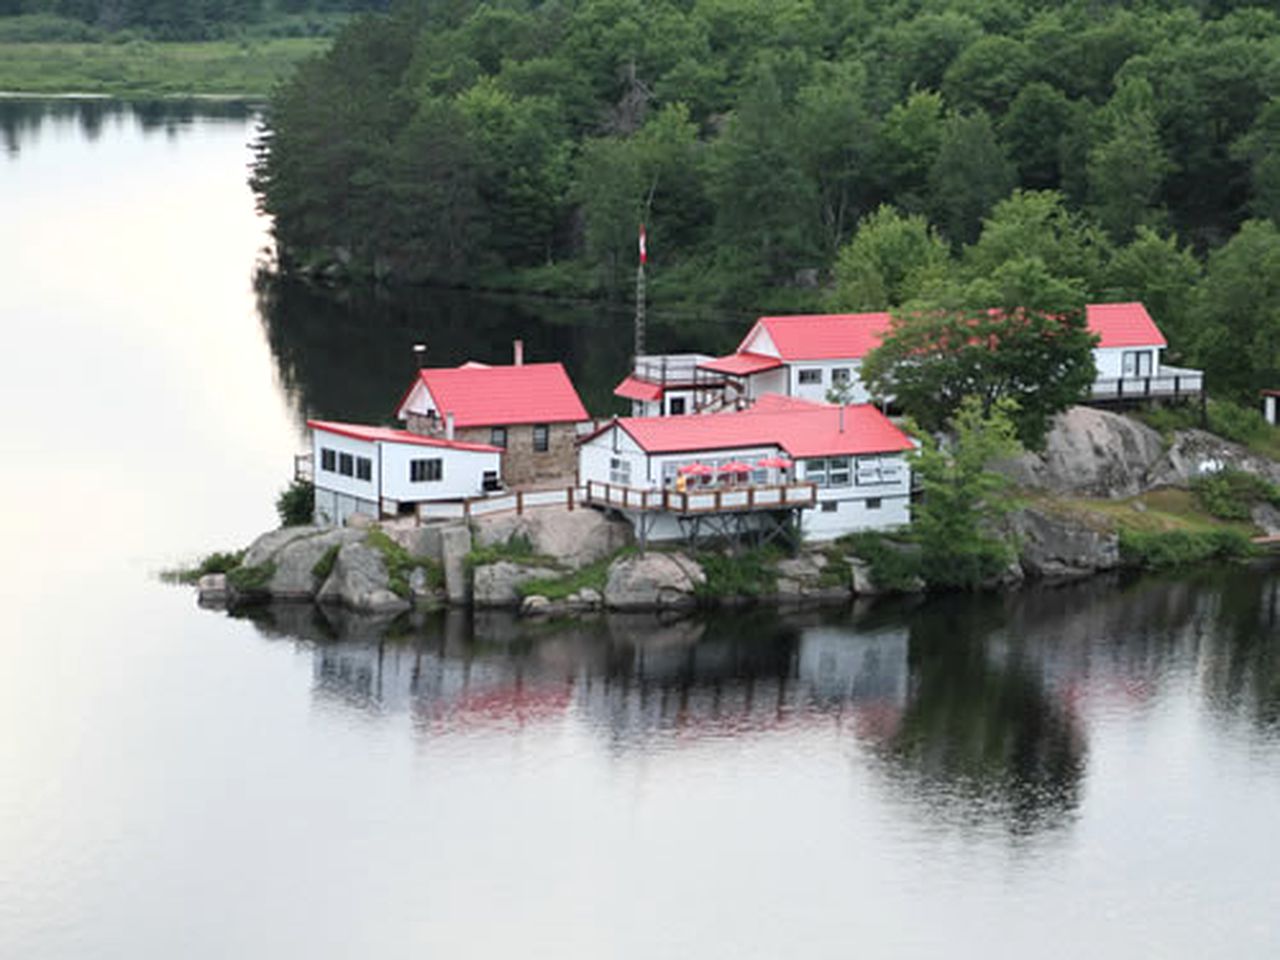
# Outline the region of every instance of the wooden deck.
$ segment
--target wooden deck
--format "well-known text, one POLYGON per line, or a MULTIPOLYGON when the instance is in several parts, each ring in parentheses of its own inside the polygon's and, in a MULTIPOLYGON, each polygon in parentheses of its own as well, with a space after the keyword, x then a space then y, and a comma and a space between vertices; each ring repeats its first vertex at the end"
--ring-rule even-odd
POLYGON ((641 512, 661 512, 682 516, 763 512, 811 508, 817 505, 816 484, 802 483, 776 485, 732 485, 693 489, 681 492, 670 489, 653 489, 647 490, 595 481, 587 481, 584 502, 594 506, 641 512))
POLYGON ((1176 399, 1200 397, 1204 389, 1204 376, 1202 371, 1176 367, 1162 366, 1156 374, 1145 376, 1131 376, 1109 379, 1099 379, 1093 384, 1090 397, 1092 403, 1101 403, 1136 401, 1147 399, 1176 399))

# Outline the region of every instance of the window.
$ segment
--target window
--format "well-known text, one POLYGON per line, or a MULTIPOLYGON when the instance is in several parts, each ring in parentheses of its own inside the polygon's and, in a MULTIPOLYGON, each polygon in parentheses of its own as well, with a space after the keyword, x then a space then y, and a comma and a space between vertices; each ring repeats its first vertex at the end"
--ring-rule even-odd
POLYGON ((435 482, 443 479, 443 460, 439 458, 425 458, 410 460, 410 482, 435 482))
POLYGON ((816 484, 820 487, 840 487, 849 486, 851 482, 850 457, 837 457, 835 458, 818 458, 805 461, 806 465, 805 475, 807 480, 816 484))
POLYGON ((614 457, 610 459, 610 483, 615 485, 626 486, 630 485, 630 462, 622 458, 614 457))
POLYGON ((686 399, 683 397, 674 397, 669 399, 668 408, 669 415, 683 415, 686 411, 686 399))
POLYGON ((372 464, 371 459, 363 457, 356 457, 356 478, 363 481, 371 481, 371 470, 372 464))
POLYGON ((348 453, 341 453, 339 456, 339 466, 338 471, 341 475, 348 476, 353 476, 354 472, 354 460, 352 455, 348 453))
POLYGON ((1125 351, 1122 356, 1123 377, 1146 377, 1152 375, 1152 351, 1140 350, 1142 351, 1125 351))
POLYGON ((807 368, 798 371, 798 384, 821 384, 823 381, 823 371, 819 368, 807 368))
POLYGON ((547 452, 549 448, 549 426, 545 424, 533 425, 532 432, 533 451, 537 452, 547 452))
POLYGON ((866 510, 877 510, 881 509, 882 502, 881 498, 867 498, 866 502, 866 510))
POLYGON ((501 486, 497 471, 484 471, 482 478, 482 489, 490 492, 499 490, 501 486))
POLYGON ((504 450, 507 448, 507 431, 505 427, 491 427, 490 444, 504 450))
POLYGON ((336 454, 333 449, 325 448, 321 448, 321 469, 325 471, 332 472, 336 472, 336 454))
POLYGON ((838 501, 822 501, 821 506, 822 512, 838 512, 838 501))
POLYGON ((851 381, 851 372, 850 368, 835 368, 832 372, 832 382, 833 386, 840 386, 849 384, 851 381))

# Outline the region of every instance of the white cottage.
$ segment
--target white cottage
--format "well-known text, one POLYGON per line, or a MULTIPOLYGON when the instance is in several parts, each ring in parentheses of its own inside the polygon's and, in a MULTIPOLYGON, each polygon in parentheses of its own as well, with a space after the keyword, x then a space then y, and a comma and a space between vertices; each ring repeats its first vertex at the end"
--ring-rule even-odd
MULTIPOLYGON (((732 355, 698 361, 697 368, 708 381, 722 380, 724 385, 695 402, 694 410, 726 408, 772 394, 817 401, 829 400, 833 390, 844 392, 847 403, 864 403, 872 400, 860 377, 861 365, 867 354, 879 345, 893 320, 888 312, 760 317, 732 355)), ((1141 302, 1087 305, 1087 327, 1100 338, 1093 354, 1098 373, 1090 395, 1095 402, 1126 401, 1153 397, 1172 398, 1202 394, 1203 372, 1162 364, 1162 354, 1168 343, 1141 302)), ((636 372, 627 381, 628 397, 647 389, 656 398, 655 384, 636 372)), ((647 369, 661 368, 662 357, 647 358, 647 369)), ((644 414, 671 412, 643 407, 644 414)))
POLYGON ((1263 411, 1264 417, 1269 424, 1274 425, 1280 424, 1280 390, 1262 390, 1263 404, 1263 411))
POLYGON ((499 483, 501 450, 491 445, 465 442, 443 437, 430 437, 398 429, 310 419, 315 495, 315 523, 342 524, 352 515, 358 513, 373 517, 413 513, 421 502, 459 500, 479 496, 499 483))
POLYGON ((590 504, 620 510, 646 539, 667 540, 686 537, 691 523, 704 518, 731 515, 741 518, 794 511, 800 513, 803 538, 820 541, 863 529, 889 529, 909 523, 911 482, 906 455, 915 445, 873 405, 839 406, 766 395, 746 410, 700 415, 616 419, 581 442, 578 471, 590 504))

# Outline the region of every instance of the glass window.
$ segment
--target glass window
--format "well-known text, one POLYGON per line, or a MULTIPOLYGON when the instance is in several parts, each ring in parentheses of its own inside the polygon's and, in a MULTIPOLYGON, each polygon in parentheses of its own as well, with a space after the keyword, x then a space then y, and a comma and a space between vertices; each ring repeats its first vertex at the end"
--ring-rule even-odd
POLYGON ((867 510, 880 510, 882 502, 881 498, 869 498, 865 501, 867 510))
POLYGON ((549 426, 544 424, 533 425, 532 434, 533 450, 536 452, 546 452, 549 448, 549 426))
POLYGON ((490 445, 506 450, 507 445, 507 431, 505 427, 491 427, 490 445))
POLYGON ((826 470, 827 462, 825 459, 818 458, 805 461, 805 476, 807 480, 821 486, 826 486, 827 476, 826 470))
POLYGON ((851 372, 850 368, 835 368, 832 372, 832 381, 833 385, 846 385, 850 383, 851 379, 851 372))
POLYGON ((822 512, 837 512, 838 508, 838 501, 823 501, 821 505, 822 512))
POLYGON ((1149 377, 1152 372, 1151 351, 1125 351, 1122 356, 1123 376, 1149 377))
POLYGON ((836 487, 849 486, 851 482, 850 460, 847 456, 838 458, 831 458, 828 462, 828 471, 827 482, 829 486, 836 487))
POLYGON ((356 457, 356 476, 358 480, 371 481, 371 459, 363 457, 356 457))
POLYGON ((431 482, 443 479, 443 460, 438 458, 410 460, 410 482, 431 482))
POLYGON ((630 462, 626 459, 614 457, 610 459, 610 483, 622 486, 626 486, 630 484, 630 462))
POLYGON ((354 472, 354 459, 352 455, 348 453, 341 453, 339 456, 339 466, 338 471, 341 475, 348 476, 353 476, 354 472))
POLYGON ((686 411, 686 399, 683 397, 674 397, 669 399, 668 409, 669 415, 683 415, 686 411))
POLYGON ((333 449, 325 448, 321 448, 321 469, 330 472, 336 472, 336 454, 333 449))
POLYGON ((798 382, 801 384, 821 384, 823 381, 823 370, 818 368, 799 369, 798 376, 798 382))

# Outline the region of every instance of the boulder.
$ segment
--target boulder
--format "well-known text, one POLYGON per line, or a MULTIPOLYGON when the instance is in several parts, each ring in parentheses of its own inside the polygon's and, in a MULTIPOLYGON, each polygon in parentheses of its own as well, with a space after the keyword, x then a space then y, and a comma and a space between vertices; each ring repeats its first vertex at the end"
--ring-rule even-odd
POLYGON ((302 526, 285 527, 270 531, 259 536, 247 549, 240 565, 247 567, 259 566, 271 559, 282 547, 295 540, 313 536, 332 528, 306 525, 302 526))
POLYGON ((857 596, 874 596, 884 592, 875 582, 872 575, 872 568, 869 562, 859 557, 851 556, 847 558, 851 573, 850 579, 852 592, 857 596))
POLYGON ((530 509, 522 514, 508 513, 479 518, 474 521, 475 539, 481 547, 508 543, 513 538, 523 538, 529 541, 535 554, 552 558, 569 568, 576 569, 607 557, 633 542, 633 530, 629 523, 590 508, 570 510, 551 507, 530 509))
POLYGON ((1027 453, 999 465, 998 469, 1021 486, 1066 495, 1112 498, 1120 498, 1137 495, 1152 485, 1151 473, 1166 452, 1160 433, 1131 418, 1090 407, 1075 406, 1055 417, 1042 452, 1027 453))
POLYGON ((1257 503, 1251 509, 1251 520, 1265 535, 1270 536, 1280 535, 1280 510, 1268 503, 1257 503))
POLYGON ((1044 579, 1073 579, 1116 568, 1120 562, 1118 534, 1089 525, 1087 519, 1024 507, 1010 518, 1019 541, 1019 558, 1022 569, 1028 577, 1044 579))
POLYGON ((337 554, 332 571, 315 597, 319 602, 337 604, 362 613, 387 613, 410 609, 411 605, 409 599, 399 596, 390 589, 387 568, 381 552, 361 541, 344 544, 337 554))
POLYGON ((467 563, 467 557, 473 547, 470 529, 463 524, 443 529, 440 534, 441 556, 448 602, 453 605, 464 605, 469 602, 471 595, 471 578, 467 563))
POLYGON ((457 521, 449 521, 445 523, 430 523, 422 525, 398 522, 382 523, 382 528, 387 535, 406 550, 411 556, 426 557, 440 563, 443 559, 442 538, 443 530, 465 526, 457 521))
POLYGON ((1254 454, 1245 447, 1202 430, 1185 430, 1176 432, 1169 446, 1151 472, 1150 481, 1152 486, 1187 486, 1193 480, 1205 473, 1225 469, 1234 469, 1258 475, 1274 483, 1280 483, 1280 464, 1254 454))
POLYGON ((604 593, 605 606, 614 610, 666 609, 693 607, 696 603, 696 590, 706 583, 706 576, 700 565, 684 554, 651 552, 645 554, 620 557, 611 564, 604 593))
POLYGON ((825 554, 814 552, 808 552, 780 560, 776 566, 776 595, 781 602, 837 602, 847 600, 851 590, 846 584, 823 583, 824 572, 831 562, 825 554))
POLYGON ((517 588, 522 584, 535 580, 556 578, 561 575, 559 571, 545 567, 529 566, 508 561, 500 561, 495 563, 478 566, 473 570, 472 600, 476 607, 518 607, 521 602, 521 596, 517 588))
POLYGON ((545 615, 551 609, 551 603, 547 597, 539 595, 532 595, 524 598, 520 605, 520 612, 522 616, 528 616, 545 615))
POLYGON ((228 587, 225 574, 217 573, 202 575, 197 582, 197 602, 201 605, 215 606, 225 603, 228 599, 228 587))
POLYGON ((274 565, 274 571, 266 590, 274 600, 303 600, 312 598, 321 586, 313 569, 331 548, 362 542, 366 536, 365 531, 330 527, 315 531, 309 536, 293 538, 268 558, 274 565))

